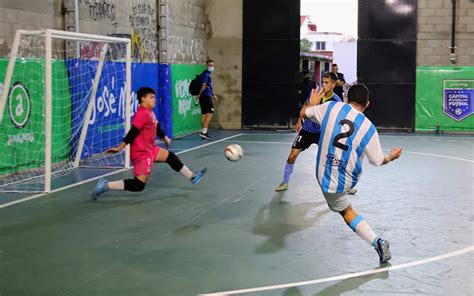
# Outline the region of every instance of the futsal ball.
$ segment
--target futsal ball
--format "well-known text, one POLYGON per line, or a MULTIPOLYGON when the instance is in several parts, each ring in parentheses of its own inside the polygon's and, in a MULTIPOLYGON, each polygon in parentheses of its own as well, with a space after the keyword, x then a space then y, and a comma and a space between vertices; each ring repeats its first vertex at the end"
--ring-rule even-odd
POLYGON ((243 157, 243 151, 242 147, 236 144, 232 144, 228 146, 225 149, 224 153, 226 158, 230 161, 237 161, 243 157))

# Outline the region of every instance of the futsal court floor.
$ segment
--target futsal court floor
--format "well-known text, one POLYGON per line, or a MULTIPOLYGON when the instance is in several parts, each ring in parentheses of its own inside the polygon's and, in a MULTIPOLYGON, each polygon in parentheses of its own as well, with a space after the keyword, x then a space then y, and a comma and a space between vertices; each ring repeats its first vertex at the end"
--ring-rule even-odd
MULTIPOLYGON (((404 146, 404 153, 399 160, 382 167, 373 167, 364 161, 364 173, 357 187, 359 192, 351 198, 353 208, 362 215, 377 234, 390 241, 393 260, 380 266, 376 252, 346 226, 340 216, 328 209, 315 178, 315 159, 317 145, 302 153, 297 161, 288 192, 278 193, 274 189, 281 181, 284 165, 295 135, 287 132, 214 131, 215 140, 203 141, 196 134, 174 141, 171 148, 193 170, 208 167, 208 173, 196 187, 165 164, 156 164, 149 183, 143 193, 110 192, 98 201, 92 201, 90 195, 99 175, 110 171, 86 170, 75 172, 55 183, 56 190, 51 194, 30 196, 0 194, 0 295, 198 295, 281 295, 288 296, 311 295, 474 295, 474 215, 473 211, 474 187, 474 137, 458 136, 406 134, 381 134, 382 147, 387 151, 394 146, 404 146), (223 157, 224 147, 235 142, 244 148, 244 158, 234 164, 223 157), (58 185, 74 184, 58 190, 58 185)), ((132 177, 132 170, 109 175, 107 179, 116 180, 132 177)))

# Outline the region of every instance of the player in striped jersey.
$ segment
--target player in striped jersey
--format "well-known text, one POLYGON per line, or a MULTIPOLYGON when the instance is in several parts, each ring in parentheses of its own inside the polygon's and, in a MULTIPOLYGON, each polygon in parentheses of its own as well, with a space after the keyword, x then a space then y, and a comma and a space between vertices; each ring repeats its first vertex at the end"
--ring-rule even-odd
POLYGON ((316 167, 316 176, 328 205, 332 211, 339 212, 351 229, 368 243, 374 246, 379 256, 380 262, 384 263, 391 259, 388 241, 377 236, 362 217, 353 210, 347 195, 348 191, 356 185, 362 173, 362 162, 365 154, 368 158, 370 163, 377 166, 384 165, 400 157, 403 148, 393 148, 388 156, 383 154, 377 130, 370 120, 366 118, 363 112, 369 105, 369 90, 362 84, 358 84, 351 87, 348 92, 348 104, 337 102, 314 106, 317 102, 310 101, 313 106, 305 106, 301 111, 301 117, 310 119, 315 122, 321 124, 321 140, 318 149, 316 167))
MULTIPOLYGON (((310 120, 303 120, 300 116, 297 121, 296 128, 298 134, 294 141, 286 163, 282 182, 276 189, 276 191, 283 191, 287 190, 290 177, 293 171, 294 164, 299 154, 303 151, 307 149, 313 144, 318 144, 320 136, 320 125, 310 120)), ((334 73, 328 72, 323 74, 322 79, 322 87, 317 94, 320 98, 319 101, 323 103, 331 101, 336 101, 341 102, 341 99, 333 91, 337 81, 337 77, 334 73)), ((308 96, 305 106, 309 104, 309 98, 308 96)))

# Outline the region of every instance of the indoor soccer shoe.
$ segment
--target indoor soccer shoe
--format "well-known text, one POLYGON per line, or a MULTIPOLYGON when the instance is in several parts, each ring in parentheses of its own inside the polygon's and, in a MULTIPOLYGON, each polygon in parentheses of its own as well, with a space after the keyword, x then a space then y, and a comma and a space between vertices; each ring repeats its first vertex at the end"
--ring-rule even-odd
POLYGON ((207 133, 202 133, 201 131, 200 136, 201 138, 210 140, 213 138, 207 133))
POLYGON ((97 184, 94 190, 91 195, 94 200, 97 200, 99 195, 100 195, 108 191, 108 186, 107 188, 108 181, 104 179, 100 179, 97 184))
POLYGON ((274 190, 278 192, 287 190, 288 188, 288 184, 283 182, 274 190))
POLYGON ((206 168, 202 169, 203 170, 197 172, 191 179, 192 184, 194 184, 194 185, 200 182, 200 181, 203 176, 207 171, 207 168, 206 168))
POLYGON ((381 238, 377 238, 376 241, 375 249, 377 252, 379 256, 380 263, 385 263, 391 259, 391 254, 389 248, 390 248, 389 241, 385 240, 381 238))

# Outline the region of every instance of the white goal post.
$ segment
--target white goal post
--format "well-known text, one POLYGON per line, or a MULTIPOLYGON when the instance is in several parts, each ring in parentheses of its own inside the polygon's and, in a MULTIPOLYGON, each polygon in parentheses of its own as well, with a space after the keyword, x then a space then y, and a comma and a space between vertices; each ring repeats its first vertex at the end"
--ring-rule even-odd
MULTIPOLYGON (((106 138, 113 132, 113 138, 118 139, 128 132, 131 126, 131 39, 48 29, 42 30, 17 30, 15 35, 6 70, 0 101, 0 126, 6 140, 5 155, 0 157, 0 192, 50 192, 52 188, 52 180, 55 175, 61 176, 81 166, 85 158, 98 155, 104 159, 89 162, 89 166, 116 167, 108 160, 106 155, 96 150, 117 143, 106 138), (108 113, 101 117, 97 113, 107 104, 108 113), (121 114, 115 116, 112 123, 110 114, 114 111, 121 114), (120 94, 114 94, 112 88, 120 90, 120 94), (96 141, 88 147, 86 141, 96 141), (84 55, 77 56, 81 48, 84 55), (104 125, 105 120, 109 120, 108 126, 104 125), (99 93, 99 85, 104 89, 99 93), (108 94, 109 103, 105 101, 108 94), (121 100, 115 101, 119 95, 121 100), (55 137, 61 142, 56 143, 55 137)), ((128 145, 122 156, 123 162, 118 167, 130 168, 130 153, 128 145)))

